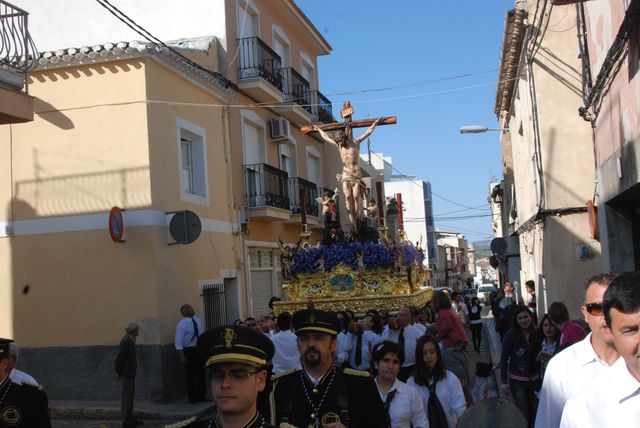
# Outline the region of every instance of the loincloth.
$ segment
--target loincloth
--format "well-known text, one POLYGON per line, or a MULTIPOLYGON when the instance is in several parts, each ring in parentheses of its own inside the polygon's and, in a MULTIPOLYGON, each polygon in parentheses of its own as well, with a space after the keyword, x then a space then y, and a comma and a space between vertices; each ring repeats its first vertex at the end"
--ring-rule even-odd
POLYGON ((364 190, 365 189, 367 188, 366 184, 361 177, 351 175, 343 174, 336 174, 336 178, 339 182, 348 183, 353 186, 357 184, 361 186, 364 190))

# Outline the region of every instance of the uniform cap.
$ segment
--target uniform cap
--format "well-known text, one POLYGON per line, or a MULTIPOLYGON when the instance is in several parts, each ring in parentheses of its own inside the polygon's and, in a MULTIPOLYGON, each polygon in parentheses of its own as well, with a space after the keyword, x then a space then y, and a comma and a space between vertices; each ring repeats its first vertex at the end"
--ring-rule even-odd
POLYGON ((316 309, 306 309, 294 313, 293 316, 292 321, 296 334, 306 331, 313 331, 336 335, 340 329, 340 325, 336 314, 332 312, 328 312, 316 309))
POLYGON ((9 354, 9 344, 13 342, 15 342, 11 339, 0 338, 0 360, 6 358, 8 358, 9 354))
POLYGON ((269 360, 271 360, 274 354, 274 346, 271 340, 263 333, 249 327, 233 325, 228 325, 207 330, 199 336, 197 344, 199 350, 205 358, 205 367, 219 363, 234 362, 252 365, 258 367, 266 366, 269 360))

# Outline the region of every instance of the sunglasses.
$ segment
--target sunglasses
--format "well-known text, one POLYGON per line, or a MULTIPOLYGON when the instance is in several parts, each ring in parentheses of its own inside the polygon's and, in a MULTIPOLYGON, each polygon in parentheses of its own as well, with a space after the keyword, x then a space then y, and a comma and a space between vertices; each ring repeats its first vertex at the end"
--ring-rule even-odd
POLYGON ((603 307, 602 303, 589 303, 585 305, 585 306, 588 313, 594 316, 599 316, 603 314, 603 307))

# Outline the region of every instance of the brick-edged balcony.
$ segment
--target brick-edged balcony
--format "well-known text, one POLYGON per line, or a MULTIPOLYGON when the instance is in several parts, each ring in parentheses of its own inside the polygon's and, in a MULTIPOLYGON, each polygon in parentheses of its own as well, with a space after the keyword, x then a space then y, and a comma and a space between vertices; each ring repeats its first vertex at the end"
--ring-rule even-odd
POLYGON ((288 176, 287 172, 266 164, 252 164, 244 166, 245 172, 245 203, 249 208, 251 218, 259 218, 280 221, 289 221, 291 216, 290 205, 288 181, 288 176))
POLYGON ((302 206, 300 195, 301 191, 304 195, 305 203, 306 207, 305 211, 307 216, 306 219, 308 224, 315 224, 319 223, 320 212, 321 212, 319 204, 316 199, 318 198, 318 189, 316 184, 300 177, 290 177, 288 183, 290 199, 290 206, 292 215, 291 219, 293 223, 301 223, 301 214, 302 206))
POLYGON ((266 103, 281 103, 283 99, 283 81, 281 71, 281 60, 280 56, 258 37, 249 37, 236 40, 238 43, 238 87, 245 93, 259 102, 266 103))
POLYGON ((294 69, 290 67, 281 69, 283 85, 284 105, 275 109, 291 122, 298 125, 307 124, 311 121, 313 113, 313 101, 311 87, 310 83, 299 73, 294 69))
POLYGON ((28 13, 21 9, 3 0, 0 0, 0 51, 0 124, 21 123, 33 120, 33 97, 29 96, 27 82, 28 71, 35 66, 37 55, 35 45, 29 34, 28 27, 28 13))

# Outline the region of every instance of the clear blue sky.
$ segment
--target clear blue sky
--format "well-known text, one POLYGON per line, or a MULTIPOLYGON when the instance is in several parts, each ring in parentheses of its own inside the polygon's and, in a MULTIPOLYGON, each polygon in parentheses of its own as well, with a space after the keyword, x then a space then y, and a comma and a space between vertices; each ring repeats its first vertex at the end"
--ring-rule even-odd
POLYGON ((476 124, 497 128, 497 120, 493 110, 505 14, 506 10, 515 6, 513 0, 408 1, 352 0, 295 0, 300 7, 332 46, 332 54, 319 58, 319 89, 332 100, 336 115, 344 100, 350 100, 356 110, 355 119, 394 115, 398 117, 398 125, 379 127, 372 136, 372 149, 392 157, 394 167, 404 174, 431 182, 434 195, 434 212, 437 228, 462 232, 470 241, 487 239, 491 233, 489 208, 486 204, 490 179, 502 175, 499 136, 496 132, 461 135, 458 130, 460 126, 476 124), (485 215, 484 217, 456 220, 443 217, 485 215), (470 210, 445 200, 435 194, 467 207, 484 207, 470 210), (433 81, 465 74, 475 75, 442 81, 433 81), (388 90, 367 92, 378 88, 395 88, 388 90))

